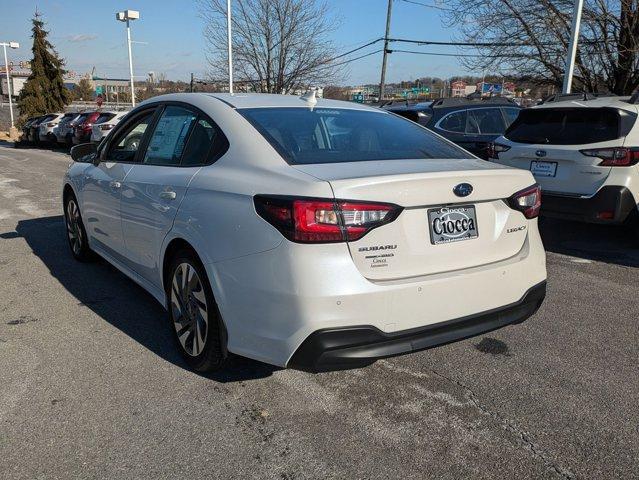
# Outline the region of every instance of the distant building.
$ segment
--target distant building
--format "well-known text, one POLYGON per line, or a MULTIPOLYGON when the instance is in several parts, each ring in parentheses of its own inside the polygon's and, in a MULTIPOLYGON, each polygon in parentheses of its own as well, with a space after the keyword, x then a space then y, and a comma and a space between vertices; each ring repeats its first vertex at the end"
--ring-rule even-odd
MULTIPOLYGON (((111 101, 123 93, 130 93, 130 79, 120 79, 106 78, 93 76, 91 79, 91 83, 94 88, 96 95, 102 95, 106 101, 111 101)), ((145 86, 140 85, 136 85, 136 91, 145 88, 145 86)))
POLYGON ((474 85, 469 85, 463 81, 457 81, 451 83, 451 97, 465 97, 477 91, 477 87, 474 85))

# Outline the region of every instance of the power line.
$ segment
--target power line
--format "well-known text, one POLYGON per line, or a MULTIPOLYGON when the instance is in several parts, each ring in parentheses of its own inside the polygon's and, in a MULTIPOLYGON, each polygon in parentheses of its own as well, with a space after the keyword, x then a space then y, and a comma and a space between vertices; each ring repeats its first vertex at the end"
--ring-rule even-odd
POLYGON ((378 38, 361 46, 344 53, 337 56, 331 58, 329 61, 332 61, 343 57, 360 50, 379 42, 383 40, 383 38, 378 38))
POLYGON ((459 57, 489 58, 525 58, 527 55, 513 54, 494 54, 490 55, 476 54, 468 54, 446 53, 427 52, 397 49, 394 49, 390 52, 397 53, 403 53, 423 55, 436 56, 459 57))
MULTIPOLYGON (((360 56, 332 65, 334 66, 338 66, 352 62, 372 55, 379 53, 383 51, 383 49, 379 49, 377 50, 360 56)), ((329 63, 331 62, 326 62, 329 63)))
POLYGON ((471 54, 466 54, 444 53, 426 52, 406 50, 394 49, 390 51, 393 53, 403 53, 424 55, 435 56, 460 57, 500 57, 503 55, 493 56, 489 55, 471 54))
POLYGON ((449 12, 455 11, 455 10, 448 8, 435 5, 427 4, 420 2, 412 0, 399 0, 407 3, 437 10, 449 12))
MULTIPOLYGON (((396 38, 389 38, 389 42, 409 43, 421 45, 453 46, 470 47, 529 47, 541 45, 542 46, 556 46, 556 43, 546 43, 534 44, 522 42, 445 42, 441 41, 419 40, 396 38)), ((581 40, 581 44, 593 44, 606 43, 602 41, 597 41, 581 40)))

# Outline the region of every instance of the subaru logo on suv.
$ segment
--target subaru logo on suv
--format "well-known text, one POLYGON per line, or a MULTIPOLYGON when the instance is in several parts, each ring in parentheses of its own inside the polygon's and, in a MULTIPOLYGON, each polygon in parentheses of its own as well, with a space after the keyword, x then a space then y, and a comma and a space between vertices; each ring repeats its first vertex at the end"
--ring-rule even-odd
POLYGON ((539 157, 545 157, 547 153, 545 150, 537 150, 535 153, 536 156, 539 157))
POLYGON ((453 188, 453 192, 456 196, 461 197, 465 197, 471 194, 473 190, 473 186, 468 183, 462 183, 457 185, 453 188))

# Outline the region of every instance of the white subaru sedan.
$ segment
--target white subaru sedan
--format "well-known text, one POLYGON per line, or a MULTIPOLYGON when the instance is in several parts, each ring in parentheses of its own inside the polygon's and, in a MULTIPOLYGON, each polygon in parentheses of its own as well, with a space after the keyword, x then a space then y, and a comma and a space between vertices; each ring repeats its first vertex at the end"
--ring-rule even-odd
POLYGON ((541 194, 530 172, 482 161, 431 131, 391 113, 361 105, 306 96, 203 94, 163 95, 144 102, 128 114, 99 145, 75 146, 62 190, 70 253, 80 262, 100 255, 143 287, 166 307, 177 345, 190 367, 200 372, 222 368, 229 352, 277 365, 315 372, 364 366, 382 358, 430 348, 524 321, 538 309, 545 297, 546 279, 545 256, 537 225, 541 194))

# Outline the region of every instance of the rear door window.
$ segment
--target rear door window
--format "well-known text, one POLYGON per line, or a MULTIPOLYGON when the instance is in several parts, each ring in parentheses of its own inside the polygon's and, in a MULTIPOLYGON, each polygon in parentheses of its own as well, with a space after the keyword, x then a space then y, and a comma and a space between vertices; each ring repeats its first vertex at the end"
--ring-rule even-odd
POLYGON ((534 144, 577 145, 602 142, 618 139, 622 136, 620 125, 622 116, 626 117, 633 116, 632 123, 637 115, 624 112, 622 113, 616 108, 546 108, 522 110, 517 118, 505 133, 506 138, 514 142, 534 144))
POLYGON ((115 115, 114 113, 103 113, 98 116, 94 123, 101 123, 106 122, 112 119, 115 115))
POLYGON ((449 132, 460 133, 466 133, 467 114, 466 110, 461 110, 449 114, 444 117, 438 124, 438 128, 449 132))
POLYGON ((183 154, 187 139, 192 127, 196 120, 197 114, 187 109, 180 107, 171 105, 166 107, 159 120, 154 130, 147 147, 143 162, 144 164, 163 165, 179 165, 183 154))
POLYGON ((505 130, 505 124, 501 112, 499 108, 480 108, 476 109, 472 109, 468 111, 469 119, 466 133, 492 134, 499 135, 503 134, 505 130))

